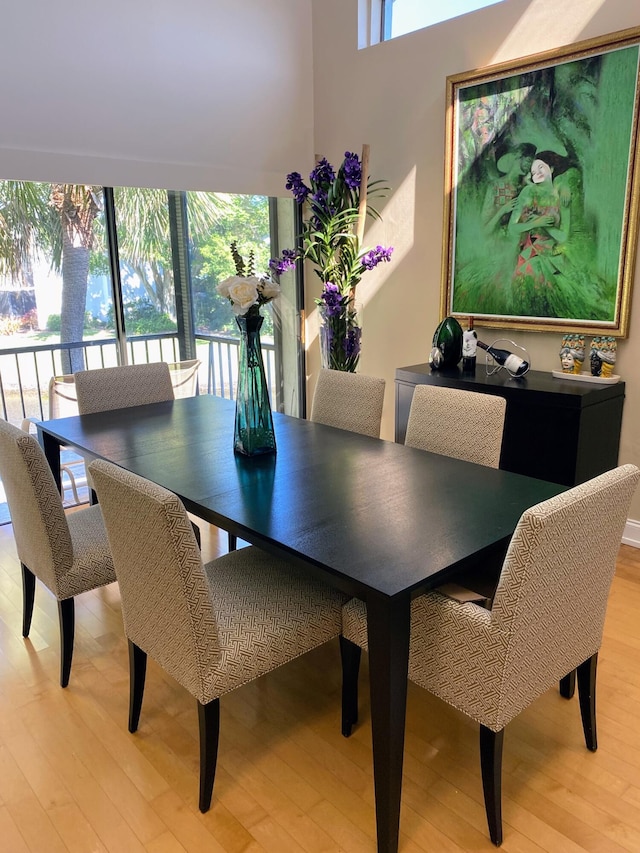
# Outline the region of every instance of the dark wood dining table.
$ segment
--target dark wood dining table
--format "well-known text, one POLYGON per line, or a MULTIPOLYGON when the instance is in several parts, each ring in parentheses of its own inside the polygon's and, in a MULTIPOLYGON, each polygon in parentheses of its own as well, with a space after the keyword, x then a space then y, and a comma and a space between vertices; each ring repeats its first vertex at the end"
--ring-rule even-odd
POLYGON ((59 445, 72 446, 85 456, 106 459, 162 485, 179 496, 191 513, 247 541, 296 562, 300 568, 367 603, 371 712, 378 853, 398 853, 411 603, 412 598, 478 565, 497 550, 505 548, 524 509, 563 491, 564 487, 525 476, 481 466, 275 413, 276 455, 247 458, 233 453, 234 403, 207 395, 168 402, 38 423, 39 437, 55 476, 59 477, 59 445))

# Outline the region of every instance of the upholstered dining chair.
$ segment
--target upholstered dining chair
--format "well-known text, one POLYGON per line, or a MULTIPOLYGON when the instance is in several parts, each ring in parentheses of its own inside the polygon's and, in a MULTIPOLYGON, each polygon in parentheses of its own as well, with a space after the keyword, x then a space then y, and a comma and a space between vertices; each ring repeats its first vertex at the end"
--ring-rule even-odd
MULTIPOLYGON (((491 840, 498 846, 502 841, 501 780, 503 738, 506 725, 564 675, 577 668, 579 702, 586 745, 591 752, 597 749, 595 701, 597 656, 601 643, 608 595, 630 502, 640 477, 640 469, 633 465, 620 466, 523 512, 510 543, 491 609, 472 603, 461 603, 435 592, 420 596, 412 601, 409 678, 480 723, 480 759, 486 810, 491 840)), ((343 649, 345 677, 343 683, 343 733, 348 736, 357 718, 357 674, 361 648, 367 648, 366 605, 354 598, 343 607, 343 649)))
MULTIPOLYGON (((78 409, 74 375, 70 374, 51 376, 48 385, 48 419, 54 419, 77 415, 78 409)), ((73 496, 74 504, 82 503, 79 489, 87 485, 86 478, 85 459, 69 448, 60 447, 60 458, 61 487, 64 495, 66 476, 73 496)), ((28 432, 32 430, 32 425, 38 422, 36 418, 29 417, 22 420, 22 429, 28 432)))
POLYGON ((75 624, 74 596, 115 581, 116 577, 100 508, 91 506, 66 515, 50 468, 37 439, 20 429, 0 419, 0 472, 7 497, 18 555, 21 564, 23 589, 23 637, 29 636, 34 604, 36 577, 54 594, 58 602, 61 642, 60 682, 62 687, 68 686, 73 653, 75 624))
MULTIPOLYGON (((410 408, 404 445, 495 468, 499 467, 506 408, 506 401, 503 397, 440 386, 416 385, 410 408)), ((493 594, 504 555, 504 551, 495 553, 486 561, 482 568, 459 576, 457 583, 449 583, 440 588, 451 596, 463 600, 473 599, 481 602, 489 600, 493 594)))
POLYGON ((129 732, 137 729, 143 696, 147 654, 197 699, 200 737, 200 811, 207 812, 211 801, 216 766, 219 731, 220 697, 339 635, 341 626, 341 606, 346 597, 324 584, 300 573, 290 564, 253 547, 242 548, 204 565, 184 507, 174 494, 142 478, 99 459, 90 465, 113 551, 130 657, 130 693, 129 732))
POLYGON ((405 441, 405 445, 488 466, 498 468, 502 442, 506 405, 505 399, 499 396, 439 386, 416 385, 409 413, 405 441))
POLYGON ((79 413, 82 415, 111 410, 173 400, 175 396, 168 364, 163 361, 81 371, 74 374, 79 413))
MULTIPOLYGON (((154 362, 78 371, 74 376, 79 415, 96 413, 111 410, 173 400, 174 392, 168 364, 164 362, 154 362)), ((94 503, 96 498, 90 474, 87 468, 87 481, 90 491, 90 502, 94 503)))
POLYGON ((379 438, 385 387, 385 380, 380 378, 328 369, 321 369, 313 397, 310 420, 315 422, 379 438))
POLYGON ((198 372, 201 362, 199 359, 191 359, 168 364, 175 398, 180 398, 193 396, 197 394, 199 390, 198 385, 198 372))

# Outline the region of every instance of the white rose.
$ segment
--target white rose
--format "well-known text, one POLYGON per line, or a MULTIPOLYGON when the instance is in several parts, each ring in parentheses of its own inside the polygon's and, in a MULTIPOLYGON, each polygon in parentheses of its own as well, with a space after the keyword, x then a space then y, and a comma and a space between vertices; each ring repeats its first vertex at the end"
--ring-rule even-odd
POLYGON ((229 296, 229 286, 236 281, 240 280, 238 276, 231 276, 226 279, 218 284, 216 289, 219 294, 227 299, 229 296))
POLYGON ((236 315, 244 315, 252 305, 256 303, 258 299, 258 291, 255 283, 255 279, 249 278, 235 277, 235 281, 228 286, 228 295, 232 302, 232 309, 236 315))
POLYGON ((261 294, 264 300, 268 301, 279 296, 281 292, 280 285, 268 279, 263 279, 260 288, 261 294))

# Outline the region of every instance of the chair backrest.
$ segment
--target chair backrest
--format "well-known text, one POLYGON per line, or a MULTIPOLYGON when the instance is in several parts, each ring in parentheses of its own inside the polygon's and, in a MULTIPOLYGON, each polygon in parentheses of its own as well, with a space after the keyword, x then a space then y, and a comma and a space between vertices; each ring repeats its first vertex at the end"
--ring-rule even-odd
POLYGON ((407 426, 405 445, 463 460, 498 468, 502 442, 506 404, 505 399, 499 396, 438 386, 417 385, 412 399, 407 426))
POLYGON ((385 380, 380 378, 328 369, 321 369, 314 394, 310 420, 315 422, 374 437, 379 437, 385 389, 385 380))
POLYGON ((78 414, 78 405, 74 374, 68 375, 60 375, 51 377, 48 388, 49 392, 49 418, 53 419, 73 416, 78 414))
POLYGON ((640 478, 640 469, 630 464, 616 468, 525 511, 516 528, 506 555, 490 615, 495 637, 501 637, 504 657, 501 681, 505 693, 503 715, 508 720, 554 683, 597 652, 600 647, 608 596, 631 499, 640 478))
POLYGON ((26 432, 0 419, 0 473, 8 502, 19 559, 55 593, 59 590, 57 576, 70 570, 73 560, 73 547, 67 521, 53 475, 38 441, 26 432))
POLYGON ((81 371, 74 374, 80 415, 165 401, 174 400, 174 393, 168 364, 164 362, 155 362, 81 371))
POLYGON ((198 370, 201 363, 200 359, 193 359, 168 364, 175 398, 180 398, 194 396, 198 391, 198 370))
POLYGON ((126 636, 149 655, 196 697, 206 695, 202 680, 219 658, 218 634, 210 591, 192 526, 182 503, 173 493, 145 479, 101 459, 88 466, 102 511, 119 584, 126 636))

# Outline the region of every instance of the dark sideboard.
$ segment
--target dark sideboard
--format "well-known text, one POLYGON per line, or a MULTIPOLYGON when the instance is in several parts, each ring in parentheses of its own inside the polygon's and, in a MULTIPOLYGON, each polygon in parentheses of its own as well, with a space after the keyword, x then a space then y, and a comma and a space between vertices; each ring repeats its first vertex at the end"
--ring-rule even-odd
MULTIPOLYGON (((572 487, 617 465, 625 388, 625 383, 604 384, 558 378, 549 373, 533 370, 520 379, 511 378, 504 370, 487 377, 484 364, 478 364, 474 374, 467 374, 457 368, 433 372, 427 363, 397 368, 395 379, 395 441, 403 444, 414 387, 418 384, 428 384, 499 395, 506 399, 506 414, 500 465, 505 470, 520 473, 572 487)), ((479 421, 477 430, 482 431, 483 425, 479 421)))

